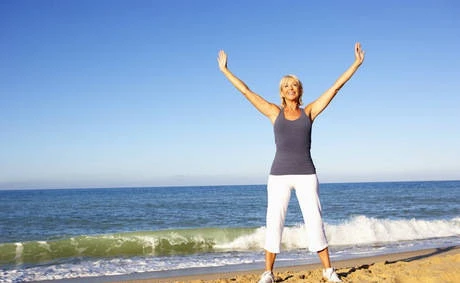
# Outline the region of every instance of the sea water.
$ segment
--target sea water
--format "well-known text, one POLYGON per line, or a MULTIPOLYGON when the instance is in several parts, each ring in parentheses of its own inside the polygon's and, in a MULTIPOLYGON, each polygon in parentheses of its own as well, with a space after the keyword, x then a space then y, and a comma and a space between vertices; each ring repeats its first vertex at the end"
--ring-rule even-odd
MULTIPOLYGON (((34 190, 0 190, 0 282, 19 282, 76 278, 90 282, 96 278, 102 282, 101 276, 117 276, 158 277, 230 270, 263 268, 263 249, 266 206, 266 185, 240 185, 236 186, 215 186, 34 190)), ((448 247, 460 244, 460 181, 433 181, 429 182, 338 183, 320 184, 320 194, 323 210, 323 218, 333 260, 434 247, 448 247)), ((282 244, 283 250, 277 259, 277 266, 320 262, 315 254, 309 252, 305 228, 297 200, 293 192, 288 210, 282 244)))

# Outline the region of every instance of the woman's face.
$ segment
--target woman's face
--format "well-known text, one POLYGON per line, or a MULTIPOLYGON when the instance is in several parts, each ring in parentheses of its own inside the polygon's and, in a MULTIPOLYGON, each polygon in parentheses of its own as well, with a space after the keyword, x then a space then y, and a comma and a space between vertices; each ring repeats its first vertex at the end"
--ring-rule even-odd
POLYGON ((295 80, 291 79, 285 81, 281 88, 281 92, 282 96, 283 97, 287 100, 293 101, 297 101, 300 95, 300 87, 299 83, 295 80))

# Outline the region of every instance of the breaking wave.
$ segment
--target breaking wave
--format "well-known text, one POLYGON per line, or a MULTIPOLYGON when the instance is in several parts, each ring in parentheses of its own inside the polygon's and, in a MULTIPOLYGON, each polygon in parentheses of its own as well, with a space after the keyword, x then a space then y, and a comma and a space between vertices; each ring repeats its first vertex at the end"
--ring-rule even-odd
MULTIPOLYGON (((107 258, 141 256, 161 256, 232 251, 251 251, 263 249, 265 230, 264 226, 254 228, 218 228, 176 229, 156 231, 135 232, 101 235, 85 235, 48 241, 35 241, 0 244, 0 265, 6 265, 29 264, 58 261, 63 259, 82 258, 107 258)), ((325 224, 326 233, 331 246, 364 245, 373 245, 377 243, 385 243, 457 236, 460 236, 460 217, 449 220, 395 220, 371 218, 364 216, 356 216, 336 225, 325 224)), ((282 242, 284 249, 291 249, 306 248, 308 244, 304 225, 285 228, 282 242)))

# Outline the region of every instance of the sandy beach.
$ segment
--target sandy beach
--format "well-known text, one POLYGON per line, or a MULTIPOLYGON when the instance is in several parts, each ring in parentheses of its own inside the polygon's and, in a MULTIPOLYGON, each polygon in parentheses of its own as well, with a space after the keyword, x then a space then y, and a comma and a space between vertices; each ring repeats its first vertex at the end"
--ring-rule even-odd
MULTIPOLYGON (((338 261, 334 263, 338 274, 344 282, 421 282, 425 283, 436 282, 460 282, 460 246, 431 249, 361 258, 338 261)), ((257 281, 262 270, 254 270, 252 271, 241 271, 164 278, 136 279, 112 282, 145 283, 186 282, 191 283, 213 283, 236 282, 257 282, 257 281)), ((317 264, 276 268, 275 269, 276 282, 326 282, 321 276, 321 267, 317 264)))

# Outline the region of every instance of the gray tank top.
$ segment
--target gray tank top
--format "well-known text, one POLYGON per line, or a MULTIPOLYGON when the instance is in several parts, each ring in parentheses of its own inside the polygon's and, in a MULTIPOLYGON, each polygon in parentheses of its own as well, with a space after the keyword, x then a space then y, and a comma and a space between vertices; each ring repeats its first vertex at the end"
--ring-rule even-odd
POLYGON ((276 150, 270 173, 272 175, 292 175, 315 174, 316 170, 312 160, 310 152, 311 142, 311 135, 312 123, 302 108, 301 115, 298 119, 291 121, 286 119, 284 113, 284 109, 281 109, 280 113, 274 123, 274 131, 276 150))

